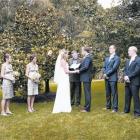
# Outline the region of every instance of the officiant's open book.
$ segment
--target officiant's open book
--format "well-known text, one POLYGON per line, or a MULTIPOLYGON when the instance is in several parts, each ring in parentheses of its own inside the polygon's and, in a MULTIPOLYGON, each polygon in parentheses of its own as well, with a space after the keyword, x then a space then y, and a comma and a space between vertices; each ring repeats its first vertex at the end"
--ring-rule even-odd
POLYGON ((74 69, 74 70, 79 68, 80 67, 80 63, 76 64, 77 63, 73 64, 70 66, 70 69, 74 69))

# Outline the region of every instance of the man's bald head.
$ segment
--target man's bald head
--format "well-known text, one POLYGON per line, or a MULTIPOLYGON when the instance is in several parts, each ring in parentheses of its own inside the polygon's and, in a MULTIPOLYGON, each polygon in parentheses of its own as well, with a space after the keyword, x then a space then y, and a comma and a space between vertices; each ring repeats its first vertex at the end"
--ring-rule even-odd
POLYGON ((129 46, 128 53, 130 57, 132 57, 136 55, 137 55, 138 50, 137 47, 133 46, 131 46, 130 48, 129 46))

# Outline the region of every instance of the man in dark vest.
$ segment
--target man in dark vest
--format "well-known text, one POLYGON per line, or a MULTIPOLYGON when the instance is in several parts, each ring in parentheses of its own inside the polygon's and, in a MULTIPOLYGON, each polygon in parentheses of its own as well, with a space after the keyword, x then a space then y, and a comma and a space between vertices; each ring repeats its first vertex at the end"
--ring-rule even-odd
POLYGON ((112 109, 112 112, 117 112, 118 110, 118 89, 117 85, 118 81, 118 71, 120 63, 120 58, 116 53, 116 49, 115 45, 111 45, 109 48, 109 50, 110 56, 106 57, 105 60, 103 70, 105 82, 106 94, 106 108, 104 109, 108 110, 112 109))
MULTIPOLYGON (((80 78, 80 74, 76 73, 77 74, 70 74, 70 85, 71 99, 71 105, 74 105, 79 106, 81 102, 81 85, 80 78)), ((72 66, 76 64, 80 66, 81 60, 78 55, 79 55, 77 51, 73 50, 71 56, 72 54, 72 57, 69 61, 70 70, 75 70, 73 69, 75 68, 71 68, 72 66)), ((77 68, 74 69, 80 69, 79 68, 78 66, 77 68)))
POLYGON ((124 113, 128 113, 130 112, 131 100, 133 96, 134 108, 134 116, 136 117, 140 117, 140 100, 139 96, 140 80, 140 57, 137 56, 137 51, 138 51, 136 47, 134 46, 133 46, 129 48, 128 52, 130 59, 126 61, 126 63, 124 71, 125 88, 125 102, 124 113))

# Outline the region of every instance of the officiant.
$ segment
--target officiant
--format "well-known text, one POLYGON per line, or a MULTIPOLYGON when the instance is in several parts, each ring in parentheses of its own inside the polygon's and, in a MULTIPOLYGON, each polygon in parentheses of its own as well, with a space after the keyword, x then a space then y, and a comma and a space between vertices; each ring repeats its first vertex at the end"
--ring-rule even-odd
MULTIPOLYGON (((81 101, 81 85, 80 78, 80 74, 76 74, 78 73, 74 74, 71 74, 69 75, 70 79, 70 84, 71 100, 71 105, 74 105, 79 106, 81 101)), ((74 51, 71 52, 71 57, 69 61, 69 68, 70 70, 74 70, 79 69, 80 64, 81 62, 81 58, 80 60, 78 52, 74 50, 74 51)))

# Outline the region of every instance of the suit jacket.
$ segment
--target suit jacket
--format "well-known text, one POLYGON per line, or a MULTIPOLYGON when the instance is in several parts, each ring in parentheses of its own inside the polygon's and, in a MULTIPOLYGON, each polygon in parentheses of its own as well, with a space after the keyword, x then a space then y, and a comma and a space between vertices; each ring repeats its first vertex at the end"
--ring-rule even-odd
MULTIPOLYGON (((69 74, 70 80, 70 82, 80 82, 80 74, 69 74)), ((74 59, 72 57, 69 61, 69 66, 70 66, 74 63, 74 59)), ((81 63, 81 59, 78 58, 77 60, 77 64, 81 63)), ((71 70, 71 69, 70 68, 70 70, 71 70)))
POLYGON ((91 82, 93 77, 93 70, 92 57, 90 55, 90 54, 86 56, 83 60, 80 66, 80 81, 83 82, 91 82))
POLYGON ((105 60, 103 69, 103 73, 107 75, 109 77, 108 81, 114 81, 114 82, 118 81, 118 71, 120 64, 120 57, 115 54, 113 58, 109 61, 110 57, 106 57, 105 60))
POLYGON ((129 77, 130 81, 131 84, 134 85, 139 86, 140 84, 140 57, 137 56, 134 61, 133 60, 129 66, 130 60, 127 60, 125 65, 124 74, 124 75, 129 77))

